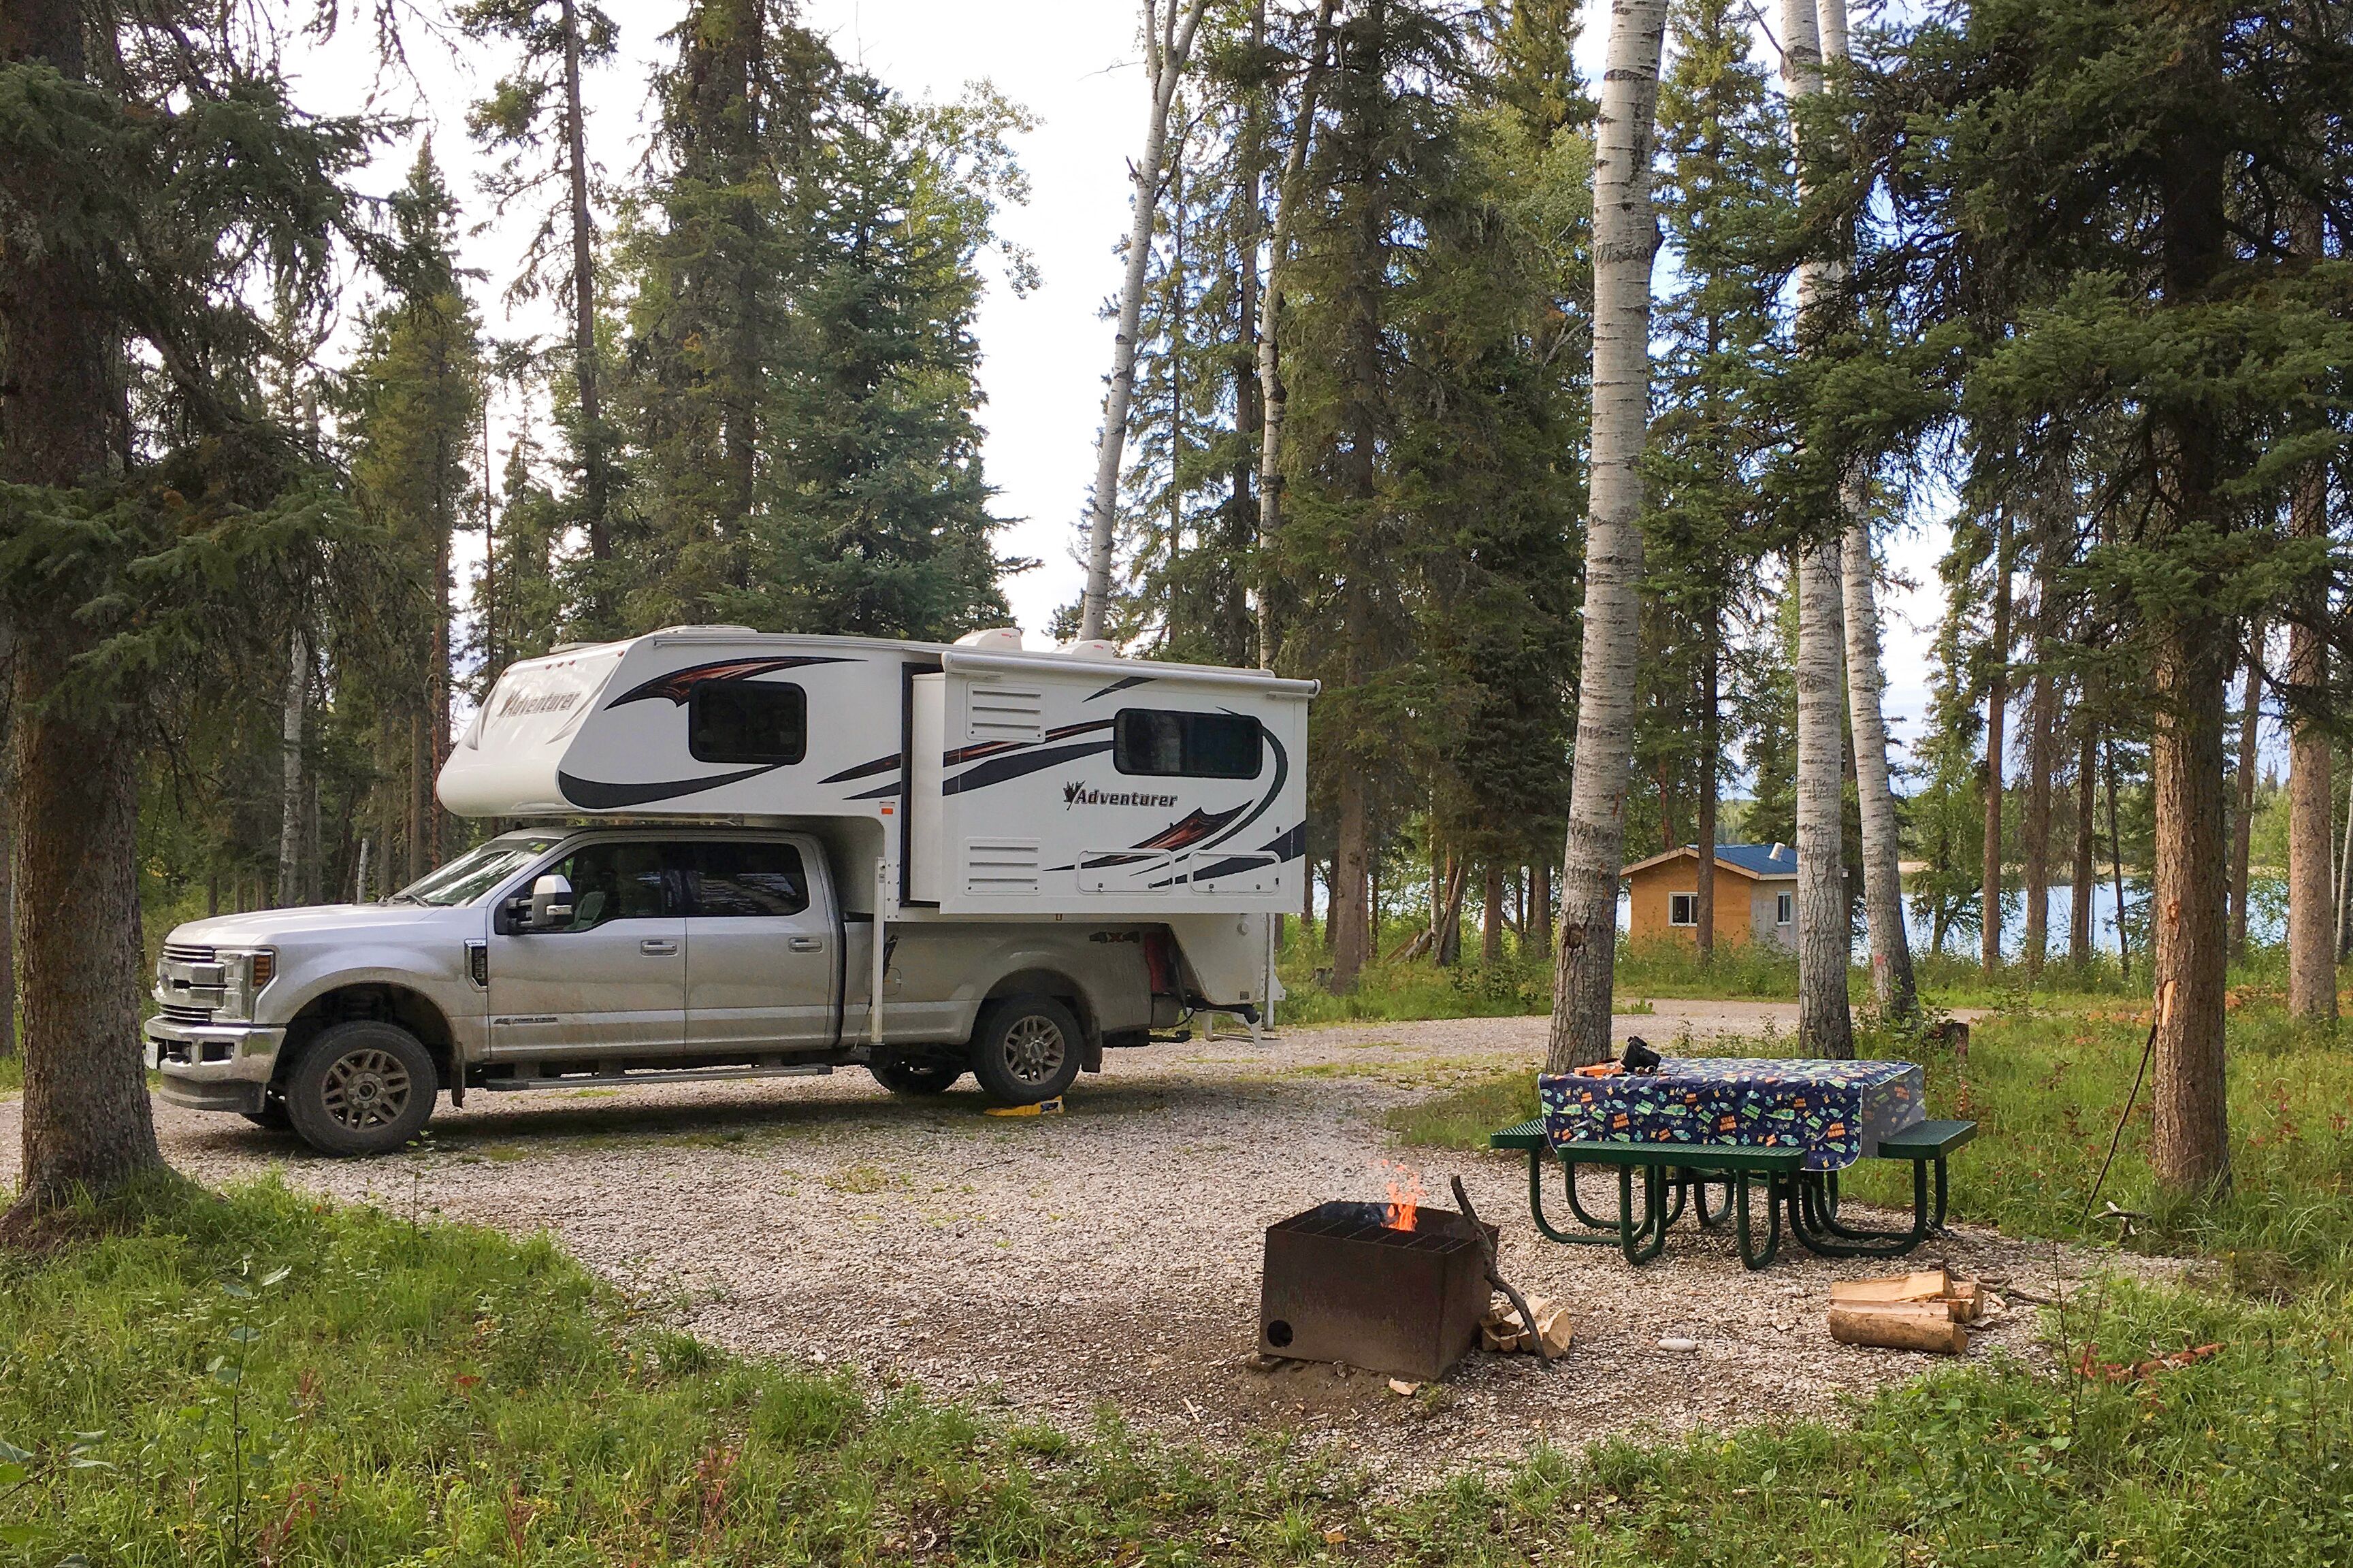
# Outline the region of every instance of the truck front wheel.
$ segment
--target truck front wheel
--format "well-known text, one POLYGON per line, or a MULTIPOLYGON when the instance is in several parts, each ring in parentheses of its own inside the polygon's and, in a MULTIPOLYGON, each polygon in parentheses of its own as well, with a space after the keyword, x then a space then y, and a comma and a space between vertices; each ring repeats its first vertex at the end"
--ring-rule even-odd
POLYGON ((1003 1106, 1030 1104, 1058 1097, 1067 1090, 1080 1069, 1084 1039, 1076 1019, 1063 1005, 1049 996, 1018 995, 991 1003, 982 1015, 974 1040, 973 1073, 987 1100, 1003 1106))
POLYGON ((412 1034, 396 1025, 377 1020, 357 1020, 336 1025, 318 1035, 294 1066, 284 1085, 284 1103, 294 1130, 310 1145, 324 1153, 341 1156, 376 1154, 399 1149, 416 1137, 431 1115, 438 1092, 438 1074, 429 1053, 412 1034))

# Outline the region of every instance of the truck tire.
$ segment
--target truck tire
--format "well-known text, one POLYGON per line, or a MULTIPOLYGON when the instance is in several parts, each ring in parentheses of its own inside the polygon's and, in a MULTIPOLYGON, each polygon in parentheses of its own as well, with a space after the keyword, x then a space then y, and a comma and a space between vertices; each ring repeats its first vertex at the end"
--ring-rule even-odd
POLYGON ((983 1011, 973 1041, 972 1072, 987 1100, 1003 1106, 1030 1105, 1065 1093, 1081 1068, 1084 1039, 1076 1019, 1062 1004, 1049 996, 1024 994, 994 1001, 983 1011))
POLYGON ((295 1131, 314 1149, 330 1155, 354 1156, 385 1152, 404 1147, 422 1131, 435 1108, 438 1077, 430 1055, 414 1035, 395 1024, 375 1020, 357 1020, 333 1026, 317 1036, 295 1064, 283 1087, 284 1103, 295 1131))
POLYGON ((933 1096, 947 1092, 962 1077, 965 1069, 962 1064, 952 1060, 895 1058, 870 1065, 871 1073, 885 1089, 895 1094, 906 1096, 933 1096))

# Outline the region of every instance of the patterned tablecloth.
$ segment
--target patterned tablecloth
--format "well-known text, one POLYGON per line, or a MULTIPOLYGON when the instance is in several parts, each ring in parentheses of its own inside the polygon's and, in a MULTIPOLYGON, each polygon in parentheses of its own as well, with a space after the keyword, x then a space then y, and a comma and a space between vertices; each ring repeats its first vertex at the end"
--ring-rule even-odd
POLYGON ((1669 1058, 1655 1074, 1539 1075, 1539 1094, 1546 1131, 1556 1145, 1574 1142, 1661 1142, 1754 1148, 1804 1148, 1807 1170, 1836 1172, 1875 1152, 1880 1139, 1924 1120, 1922 1068, 1905 1062, 1669 1058))

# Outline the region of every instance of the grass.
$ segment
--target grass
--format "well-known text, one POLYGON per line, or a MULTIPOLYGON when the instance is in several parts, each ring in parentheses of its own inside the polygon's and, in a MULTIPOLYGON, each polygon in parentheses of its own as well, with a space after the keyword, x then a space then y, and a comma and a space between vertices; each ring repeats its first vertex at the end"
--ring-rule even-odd
MULTIPOLYGON (((2209 1260, 2183 1288, 2100 1285, 2044 1319, 2050 1358, 1940 1364, 1820 1424, 1757 1412, 1754 1428, 1659 1446, 1617 1441, 1406 1494, 1272 1432, 1238 1454, 1149 1442, 1106 1417, 1076 1433, 1023 1425, 1003 1410, 781 1363, 741 1360, 663 1328, 548 1243, 317 1203, 268 1183, 216 1196, 175 1184, 113 1212, 73 1215, 44 1251, 0 1258, 0 1563, 1278 1563, 1688 1565, 2341 1564, 2353 1559, 2353 1051, 2286 1024, 2271 996, 2250 993, 2232 1020, 2236 1191, 2206 1212, 2155 1202, 2135 1117, 2110 1191, 2150 1223, 2132 1245, 2196 1249, 2209 1260), (2151 1359, 2208 1344, 2220 1349, 2175 1369, 2151 1359)), ((2124 1006, 1982 1024, 1966 1061, 1930 1060, 1932 1108, 1964 1109, 1986 1126, 1956 1171, 1958 1211, 2027 1234, 2088 1237, 2081 1204, 2139 1055, 2140 1024, 2124 1006)), ((1525 1073, 1487 1078, 1399 1118, 1407 1139, 1465 1148, 1525 1110, 1525 1073)))

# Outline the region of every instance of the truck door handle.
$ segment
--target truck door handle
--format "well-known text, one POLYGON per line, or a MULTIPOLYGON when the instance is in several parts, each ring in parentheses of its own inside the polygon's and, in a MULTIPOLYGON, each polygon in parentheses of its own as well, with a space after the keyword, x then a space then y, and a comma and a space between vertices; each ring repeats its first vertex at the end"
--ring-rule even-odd
POLYGON ((645 939, 640 942, 640 952, 645 954, 659 956, 675 955, 679 951, 679 944, 675 939, 645 939))
POLYGON ((824 945, 821 939, 810 936, 797 936, 789 939, 787 944, 789 952, 805 952, 820 951, 824 945))

